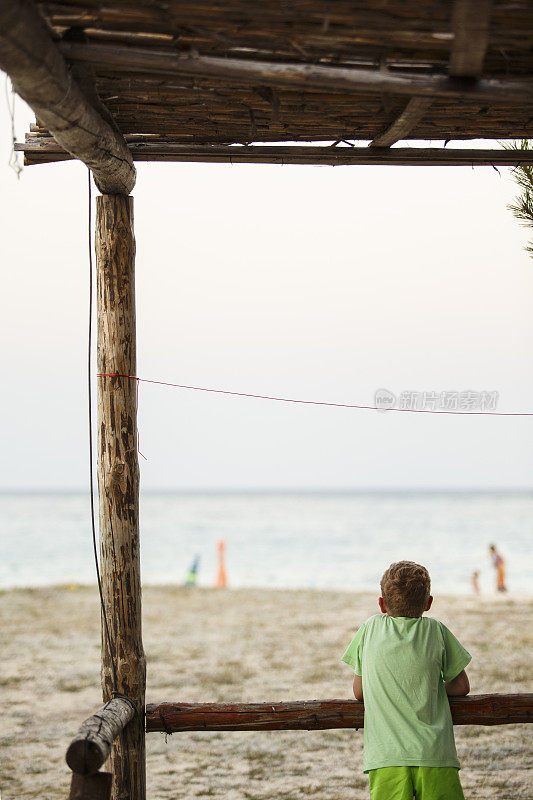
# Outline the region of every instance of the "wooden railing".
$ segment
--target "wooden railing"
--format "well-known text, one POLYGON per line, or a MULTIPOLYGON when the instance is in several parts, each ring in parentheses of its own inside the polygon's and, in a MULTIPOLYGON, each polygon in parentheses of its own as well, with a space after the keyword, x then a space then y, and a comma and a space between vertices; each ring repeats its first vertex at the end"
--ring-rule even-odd
MULTIPOLYGON (((160 703, 146 705, 146 731, 168 733, 199 731, 319 730, 346 728, 358 729, 364 727, 364 703, 353 700, 314 701, 228 704, 224 703, 160 703)), ((102 800, 109 797, 111 789, 111 775, 97 772, 109 755, 113 742, 135 715, 135 705, 125 697, 116 697, 83 723, 67 750, 67 763, 73 771, 71 798, 81 797, 102 800)), ((450 698, 453 725, 497 725, 533 722, 533 694, 487 694, 458 698, 450 698)))
MULTIPOLYGON (((146 706, 146 731, 171 733, 186 731, 316 730, 346 728, 364 728, 364 703, 352 700, 327 700, 322 701, 223 704, 215 703, 169 703, 151 704, 146 706)), ((495 725, 533 722, 533 694, 489 694, 449 699, 454 725, 495 725)))

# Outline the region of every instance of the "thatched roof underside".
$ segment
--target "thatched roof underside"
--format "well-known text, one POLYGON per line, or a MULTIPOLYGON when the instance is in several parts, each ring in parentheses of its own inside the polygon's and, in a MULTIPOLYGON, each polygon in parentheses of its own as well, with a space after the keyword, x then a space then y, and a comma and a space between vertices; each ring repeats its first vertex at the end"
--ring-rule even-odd
MULTIPOLYGON (((454 75, 449 65, 457 51, 457 3, 452 0, 273 0, 189 0, 127 2, 123 0, 36 2, 67 59, 77 47, 61 42, 68 28, 83 29, 87 45, 107 45, 101 50, 88 48, 83 61, 93 66, 98 94, 128 141, 208 145, 263 142, 308 142, 375 139, 389 129, 411 100, 407 93, 318 88, 222 75, 183 74, 169 63, 172 56, 221 58, 247 63, 311 65, 371 71, 415 79, 454 75), (151 53, 169 56, 168 74, 161 65, 155 71, 149 67, 151 53), (144 61, 132 58, 142 50, 144 61)), ((482 138, 493 139, 533 137, 533 107, 530 93, 523 103, 468 95, 428 97, 411 124, 402 126, 400 139, 439 140, 482 138)), ((479 8, 488 9, 486 42, 480 45, 473 30, 471 48, 482 47, 478 75, 464 78, 455 70, 467 89, 476 78, 524 82, 533 75, 533 3, 529 0, 482 2, 479 8)), ((45 133, 36 126, 29 138, 46 139, 45 133)), ((39 161, 39 154, 29 154, 29 160, 39 161)))

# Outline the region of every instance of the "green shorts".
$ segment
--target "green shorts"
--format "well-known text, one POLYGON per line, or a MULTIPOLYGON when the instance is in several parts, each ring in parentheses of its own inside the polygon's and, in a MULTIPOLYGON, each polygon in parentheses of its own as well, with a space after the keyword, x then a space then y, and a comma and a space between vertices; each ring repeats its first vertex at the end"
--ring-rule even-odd
POLYGON ((412 800, 414 796, 419 800, 465 800, 459 778, 458 771, 455 767, 422 767, 398 766, 396 767, 386 767, 369 771, 370 793, 371 800, 412 800))

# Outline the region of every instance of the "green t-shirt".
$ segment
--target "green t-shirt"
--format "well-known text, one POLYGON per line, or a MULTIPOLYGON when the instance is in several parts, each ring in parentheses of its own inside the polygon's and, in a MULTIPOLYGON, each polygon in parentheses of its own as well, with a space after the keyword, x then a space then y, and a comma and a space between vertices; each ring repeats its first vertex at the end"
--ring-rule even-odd
POLYGON ((447 628, 437 619, 426 617, 415 618, 399 617, 378 614, 368 619, 359 629, 342 658, 362 679, 365 708, 364 729, 364 771, 391 766, 459 767, 454 739, 450 708, 444 684, 457 676, 470 662, 471 656, 447 628))

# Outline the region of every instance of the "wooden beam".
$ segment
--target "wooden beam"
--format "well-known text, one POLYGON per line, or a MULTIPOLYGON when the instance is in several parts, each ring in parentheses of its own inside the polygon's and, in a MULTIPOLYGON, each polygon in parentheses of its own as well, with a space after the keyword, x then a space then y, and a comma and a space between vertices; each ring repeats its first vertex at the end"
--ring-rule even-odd
POLYGON ((80 159, 92 170, 96 184, 103 193, 129 194, 135 184, 135 170, 130 153, 121 135, 108 124, 89 102, 73 78, 44 21, 31 0, 0 0, 0 66, 11 78, 15 90, 32 108, 41 122, 54 136, 60 145, 73 156, 80 159))
MULTIPOLYGON (((364 724, 364 704, 353 700, 330 700, 324 701, 227 704, 209 703, 169 703, 149 704, 146 708, 146 731, 171 733, 184 731, 291 730, 314 730, 348 728, 362 728, 364 724)), ((453 723, 457 725, 495 725, 533 722, 533 694, 492 694, 450 699, 453 723)))
POLYGON ((487 78, 479 80, 428 74, 416 75, 399 71, 344 67, 334 67, 310 64, 266 62, 254 60, 182 54, 175 51, 94 43, 80 44, 64 42, 60 44, 60 49, 69 60, 80 60, 93 63, 100 68, 111 68, 118 71, 208 77, 279 88, 283 87, 300 91, 317 89, 348 93, 390 93, 399 95, 435 97, 509 104, 533 104, 533 81, 530 75, 524 78, 487 78))
POLYGON ((381 134, 374 138, 370 144, 373 147, 387 147, 404 138, 418 123, 432 104, 432 98, 420 97, 414 97, 408 101, 405 108, 389 127, 381 134))
POLYGON ((97 772, 109 756, 112 744, 135 714, 135 705, 126 698, 114 697, 97 712, 82 723, 76 735, 71 742, 66 753, 66 761, 72 771, 81 775, 87 775, 97 772))
POLYGON ((481 74, 484 59, 489 39, 489 23, 493 4, 493 0, 455 0, 452 15, 452 29, 454 37, 448 72, 452 76, 475 77, 481 74))
MULTIPOLYGON (((104 702, 110 700, 114 689, 113 664, 116 670, 117 690, 133 702, 136 714, 112 749, 113 800, 145 800, 145 760, 144 705, 146 678, 146 666, 142 640, 139 541, 139 472, 137 452, 137 424, 136 381, 114 376, 98 382, 97 406, 98 422, 98 474, 102 588, 112 649, 110 654, 102 626, 102 681, 104 702)), ((133 230, 133 198, 124 196, 105 194, 96 198, 96 238, 98 345, 98 372, 136 375, 136 337, 134 271, 135 245, 133 230)))
MULTIPOLYGON (((460 77, 478 77, 482 72, 483 62, 489 38, 489 23, 493 0, 455 0, 452 15, 452 29, 454 36, 448 71, 450 75, 460 77)), ((371 142, 371 146, 389 146, 406 137, 418 123, 432 104, 432 99, 416 97, 410 100, 403 111, 386 130, 371 142)))
MULTIPOLYGON (((145 142, 133 141, 128 144, 135 161, 199 162, 212 163, 257 163, 287 165, 378 165, 401 166, 516 166, 520 164, 533 164, 533 150, 426 148, 388 148, 309 146, 258 146, 188 145, 172 142, 145 142)), ((25 163, 30 164, 66 160, 70 158, 52 139, 32 139, 16 145, 16 149, 25 153, 25 163)))

